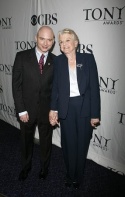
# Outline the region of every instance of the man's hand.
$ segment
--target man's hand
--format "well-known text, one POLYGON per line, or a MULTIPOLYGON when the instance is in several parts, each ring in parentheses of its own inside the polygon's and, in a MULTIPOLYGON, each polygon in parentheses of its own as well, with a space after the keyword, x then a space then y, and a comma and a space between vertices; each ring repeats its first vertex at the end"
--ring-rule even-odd
POLYGON ((25 114, 20 116, 20 120, 25 123, 29 121, 29 117, 28 113, 25 114))

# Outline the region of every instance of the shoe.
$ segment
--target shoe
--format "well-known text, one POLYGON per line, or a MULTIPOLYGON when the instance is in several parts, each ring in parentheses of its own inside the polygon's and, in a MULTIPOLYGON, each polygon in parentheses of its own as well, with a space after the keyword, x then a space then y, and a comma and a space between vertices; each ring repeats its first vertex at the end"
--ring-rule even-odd
POLYGON ((79 189, 80 185, 78 182, 73 182, 73 188, 78 189, 79 189))
POLYGON ((46 171, 41 170, 39 174, 39 179, 41 179, 45 180, 48 174, 48 170, 44 170, 46 171))
POLYGON ((69 177, 68 179, 67 175, 64 181, 65 187, 70 188, 71 186, 71 181, 69 177))
POLYGON ((31 169, 32 168, 25 170, 23 170, 20 172, 18 180, 20 181, 24 181, 28 176, 28 174, 31 169))
POLYGON ((70 188, 71 187, 71 183, 67 181, 65 181, 65 186, 66 188, 70 188))

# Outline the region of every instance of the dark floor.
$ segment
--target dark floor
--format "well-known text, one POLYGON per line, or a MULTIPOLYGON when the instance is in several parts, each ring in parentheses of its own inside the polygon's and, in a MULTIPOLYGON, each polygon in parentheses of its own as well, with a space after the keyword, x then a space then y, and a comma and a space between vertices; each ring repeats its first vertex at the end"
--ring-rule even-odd
POLYGON ((87 159, 86 164, 84 177, 83 182, 79 190, 75 190, 71 188, 69 189, 65 188, 64 183, 65 167, 63 161, 62 152, 61 148, 54 145, 52 147, 52 153, 50 167, 48 176, 45 181, 39 180, 38 175, 40 169, 39 154, 39 145, 37 144, 34 145, 33 163, 31 172, 30 172, 28 177, 23 183, 18 181, 18 175, 21 169, 20 162, 20 131, 16 128, 0 120, 0 197, 116 197, 114 196, 121 197, 125 197, 125 177, 111 171, 99 165, 92 161, 87 159))

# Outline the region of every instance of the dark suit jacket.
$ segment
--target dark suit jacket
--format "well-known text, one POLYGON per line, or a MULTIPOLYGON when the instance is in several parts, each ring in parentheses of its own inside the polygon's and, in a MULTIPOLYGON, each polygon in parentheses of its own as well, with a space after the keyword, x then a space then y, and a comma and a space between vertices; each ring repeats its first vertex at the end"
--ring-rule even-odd
MULTIPOLYGON (((81 116, 84 117, 96 118, 100 118, 100 93, 99 88, 98 75, 96 63, 93 55, 91 54, 84 53, 84 54, 80 53, 76 53, 77 71, 77 78, 79 90, 81 95, 83 99, 83 101, 81 109, 81 116)), ((52 93, 51 102, 51 110, 57 110, 58 112, 59 118, 65 119, 66 115, 67 115, 68 107, 70 92, 69 73, 68 68, 68 60, 67 58, 63 53, 55 58, 54 65, 54 77, 52 93)))
POLYGON ((52 86, 53 72, 53 60, 55 56, 55 55, 49 52, 46 63, 44 66, 43 73, 41 76, 40 72, 39 67, 35 51, 35 48, 24 51, 18 52, 16 56, 13 68, 12 84, 13 94, 16 110, 17 114, 24 111, 28 111, 30 122, 33 122, 36 118, 38 115, 38 111, 40 114, 40 116, 43 121, 44 122, 48 122, 48 115, 50 108, 50 99, 52 86))

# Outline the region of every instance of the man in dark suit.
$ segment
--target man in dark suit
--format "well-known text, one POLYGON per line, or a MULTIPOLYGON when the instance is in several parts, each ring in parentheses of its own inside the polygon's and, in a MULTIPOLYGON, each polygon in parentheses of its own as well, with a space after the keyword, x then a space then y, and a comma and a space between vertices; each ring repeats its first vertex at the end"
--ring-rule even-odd
POLYGON ((31 169, 33 149, 34 139, 34 135, 36 124, 38 127, 40 143, 40 153, 41 169, 39 175, 39 179, 45 179, 48 173, 48 169, 50 160, 52 140, 52 127, 49 122, 48 113, 49 115, 50 102, 50 98, 52 85, 53 73, 53 60, 55 56, 50 51, 54 43, 54 34, 52 29, 48 26, 42 26, 38 31, 36 37, 35 36, 36 42, 36 47, 25 51, 18 52, 16 56, 13 68, 12 85, 14 101, 17 114, 20 125, 21 133, 21 141, 22 163, 22 170, 19 175, 19 180, 24 180, 27 178, 28 174, 31 169), (40 64, 42 54, 44 55, 43 60, 44 65, 41 69, 39 65, 40 64))

